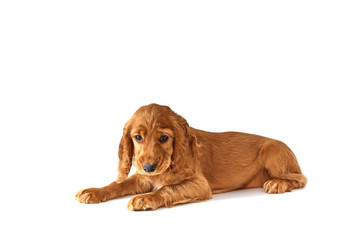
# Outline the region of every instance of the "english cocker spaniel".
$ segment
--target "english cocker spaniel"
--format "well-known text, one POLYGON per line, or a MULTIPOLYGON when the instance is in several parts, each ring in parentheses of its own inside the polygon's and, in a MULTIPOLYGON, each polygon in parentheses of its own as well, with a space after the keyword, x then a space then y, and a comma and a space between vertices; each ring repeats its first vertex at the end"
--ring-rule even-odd
POLYGON ((160 207, 170 207, 174 205, 200 201, 210 199, 213 194, 244 188, 264 187, 266 193, 282 193, 304 187, 307 181, 301 171, 294 153, 282 142, 265 137, 237 132, 212 133, 191 128, 185 119, 166 106, 151 104, 139 108, 128 122, 124 126, 123 133, 118 152, 119 160, 117 180, 102 188, 91 188, 79 191, 75 196, 78 201, 84 203, 98 203, 128 195, 141 194, 131 199, 128 204, 128 209, 133 211, 154 210, 160 207), (132 163, 136 169, 136 173, 129 177, 128 176, 132 163))

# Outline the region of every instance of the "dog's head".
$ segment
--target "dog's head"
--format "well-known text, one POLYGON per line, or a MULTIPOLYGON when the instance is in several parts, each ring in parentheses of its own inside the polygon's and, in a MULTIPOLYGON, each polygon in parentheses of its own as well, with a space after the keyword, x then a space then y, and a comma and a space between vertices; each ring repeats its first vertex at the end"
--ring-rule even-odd
POLYGON ((150 104, 139 108, 132 117, 125 125, 122 138, 120 142, 119 151, 119 169, 118 182, 123 181, 127 176, 130 170, 132 163, 139 173, 147 175, 157 175, 175 167, 181 167, 181 163, 188 160, 187 158, 195 157, 196 149, 196 138, 192 133, 186 120, 182 117, 174 112, 168 107, 155 104, 150 104))

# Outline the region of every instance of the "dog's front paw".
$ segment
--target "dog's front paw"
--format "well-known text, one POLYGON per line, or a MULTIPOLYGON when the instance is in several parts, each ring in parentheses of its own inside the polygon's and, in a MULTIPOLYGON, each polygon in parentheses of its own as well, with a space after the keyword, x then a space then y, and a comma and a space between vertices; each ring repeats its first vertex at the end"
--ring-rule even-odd
POLYGON ((75 195, 75 199, 82 203, 92 204, 97 203, 103 202, 107 200, 105 195, 101 188, 90 188, 88 189, 81 190, 75 195))
POLYGON ((151 194, 146 194, 140 195, 135 197, 130 200, 127 206, 128 210, 135 211, 141 211, 154 210, 161 206, 161 201, 157 200, 157 199, 154 195, 150 193, 151 194))

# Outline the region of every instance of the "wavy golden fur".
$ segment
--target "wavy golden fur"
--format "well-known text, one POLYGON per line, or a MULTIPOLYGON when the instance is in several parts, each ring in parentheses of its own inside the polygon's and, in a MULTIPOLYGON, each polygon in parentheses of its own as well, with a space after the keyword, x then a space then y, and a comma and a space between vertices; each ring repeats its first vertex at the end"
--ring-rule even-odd
POLYGON ((294 153, 285 144, 279 141, 260 136, 236 132, 212 133, 199 130, 190 127, 185 119, 174 112, 168 107, 155 104, 140 107, 125 125, 118 152, 119 158, 118 177, 116 181, 102 188, 91 188, 79 191, 76 195, 76 199, 83 203, 98 203, 128 195, 141 194, 131 199, 128 204, 128 210, 154 210, 160 207, 170 207, 177 204, 206 200, 211 198, 212 194, 221 193, 242 188, 264 187, 266 193, 284 193, 296 188, 303 188, 306 184, 306 177, 302 174, 294 153), (135 174, 129 177, 128 176, 132 163, 137 170, 135 174))

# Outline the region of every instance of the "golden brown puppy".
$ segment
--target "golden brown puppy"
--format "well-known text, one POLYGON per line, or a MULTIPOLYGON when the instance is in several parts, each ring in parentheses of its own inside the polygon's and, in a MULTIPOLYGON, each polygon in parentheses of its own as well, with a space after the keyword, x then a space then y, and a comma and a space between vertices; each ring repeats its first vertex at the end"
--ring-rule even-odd
POLYGON ((76 199, 83 203, 98 203, 128 195, 141 194, 131 199, 128 204, 128 210, 154 210, 162 206, 169 207, 178 204, 206 200, 211 198, 212 194, 221 193, 242 188, 264 187, 266 193, 284 193, 296 188, 301 188, 305 186, 307 180, 301 171, 294 154, 285 144, 279 141, 260 136, 236 132, 212 133, 199 130, 189 127, 187 121, 168 107, 155 104, 151 104, 138 109, 125 125, 118 152, 119 158, 118 177, 116 181, 102 188, 91 188, 79 191, 76 195, 76 199), (134 175, 128 177, 132 162, 137 171, 134 175))

